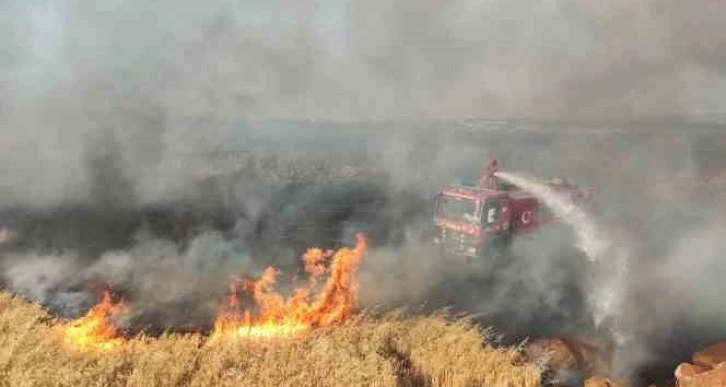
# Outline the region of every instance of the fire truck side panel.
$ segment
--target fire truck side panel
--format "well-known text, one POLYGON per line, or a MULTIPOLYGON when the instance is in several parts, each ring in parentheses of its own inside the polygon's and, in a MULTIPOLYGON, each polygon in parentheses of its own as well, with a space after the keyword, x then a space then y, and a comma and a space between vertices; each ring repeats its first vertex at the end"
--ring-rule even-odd
POLYGON ((538 213, 539 203, 537 199, 533 197, 522 197, 520 198, 513 198, 511 202, 512 204, 512 216, 511 214, 512 228, 513 232, 523 232, 532 230, 538 226, 538 213))

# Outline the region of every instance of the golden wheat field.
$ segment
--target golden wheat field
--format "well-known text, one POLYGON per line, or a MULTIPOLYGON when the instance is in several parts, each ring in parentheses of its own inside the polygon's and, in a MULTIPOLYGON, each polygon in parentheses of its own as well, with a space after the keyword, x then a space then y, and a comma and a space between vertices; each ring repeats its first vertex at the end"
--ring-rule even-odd
POLYGON ((54 319, 40 306, 8 293, 0 292, 0 385, 5 386, 402 386, 539 386, 541 372, 535 365, 524 363, 515 349, 498 349, 488 345, 479 330, 467 320, 451 320, 441 316, 421 317, 405 317, 393 314, 385 318, 357 317, 340 326, 317 330, 302 338, 271 341, 233 340, 208 342, 200 335, 167 334, 157 338, 137 337, 110 351, 96 352, 82 352, 63 346, 64 322, 54 319))

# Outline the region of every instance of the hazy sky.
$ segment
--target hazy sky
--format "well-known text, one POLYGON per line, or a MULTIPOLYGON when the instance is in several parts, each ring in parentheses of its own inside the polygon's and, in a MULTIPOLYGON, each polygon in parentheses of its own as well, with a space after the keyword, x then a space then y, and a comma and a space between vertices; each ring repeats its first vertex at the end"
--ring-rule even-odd
POLYGON ((40 103, 56 107, 105 103, 115 105, 122 98, 148 101, 169 115, 243 116, 341 119, 495 117, 569 118, 650 117, 715 114, 726 114, 726 28, 721 21, 726 5, 717 0, 664 0, 583 2, 572 0, 341 0, 207 1, 75 0, 71 1, 9 0, 0 3, 0 69, 0 107, 3 112, 38 109, 40 103))

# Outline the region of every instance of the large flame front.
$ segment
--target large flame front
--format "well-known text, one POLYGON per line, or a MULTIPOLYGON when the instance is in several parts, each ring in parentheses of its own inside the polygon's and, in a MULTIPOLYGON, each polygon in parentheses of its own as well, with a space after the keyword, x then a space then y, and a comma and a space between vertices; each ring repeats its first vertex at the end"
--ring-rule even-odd
POLYGON ((112 318, 128 310, 126 306, 122 303, 114 303, 109 292, 105 291, 101 300, 89 310, 85 316, 71 322, 65 327, 64 338, 66 344, 81 350, 108 350, 120 346, 123 342, 123 338, 120 337, 119 330, 112 324, 112 318))
POLYGON ((224 337, 266 338, 295 335, 314 328, 343 322, 347 318, 357 309, 357 298, 358 286, 356 272, 366 248, 366 238, 361 234, 356 234, 357 243, 355 248, 342 248, 336 251, 324 250, 317 248, 309 249, 303 257, 308 278, 306 284, 295 289, 290 296, 286 297, 275 291, 274 287, 278 272, 274 267, 268 267, 258 279, 246 277, 235 282, 231 287, 230 293, 215 322, 212 340, 224 337), (243 294, 251 296, 256 305, 256 311, 245 310, 240 307, 240 298, 243 294), (327 275, 327 279, 318 292, 315 291, 322 277, 327 275), (325 266, 329 260, 331 265, 325 266))

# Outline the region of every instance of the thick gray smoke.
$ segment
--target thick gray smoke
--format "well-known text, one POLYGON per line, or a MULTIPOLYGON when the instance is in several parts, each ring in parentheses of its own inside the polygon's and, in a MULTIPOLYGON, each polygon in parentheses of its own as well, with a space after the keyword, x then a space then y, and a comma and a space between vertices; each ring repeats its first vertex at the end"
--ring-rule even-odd
POLYGON ((0 6, 3 41, 0 45, 0 129, 3 140, 1 201, 39 204, 93 198, 115 192, 108 201, 148 201, 178 195, 192 171, 179 163, 179 155, 224 150, 231 143, 245 143, 231 130, 243 127, 253 133, 275 131, 285 137, 295 130, 256 124, 241 119, 280 117, 311 119, 360 120, 481 117, 605 119, 710 116, 726 114, 723 102, 726 89, 723 63, 726 53, 720 3, 707 0, 633 2, 612 0, 596 5, 567 0, 542 2, 530 0, 479 2, 460 0, 445 2, 397 1, 296 2, 280 0, 266 3, 242 5, 223 0, 201 3, 189 1, 134 1, 39 2, 5 1, 0 6), (104 160, 114 163, 103 167, 104 180, 98 182, 98 165, 104 160))
POLYGON ((513 173, 500 171, 495 175, 535 195, 542 203, 552 209, 555 214, 570 225, 576 235, 577 246, 581 249, 589 261, 599 265, 594 277, 585 283, 584 290, 597 328, 608 318, 613 324, 609 328, 618 351, 627 346, 626 350, 634 351, 636 336, 629 326, 623 324, 625 298, 628 290, 626 281, 631 255, 624 245, 620 243, 588 214, 584 208, 566 193, 558 192, 546 184, 513 173))

